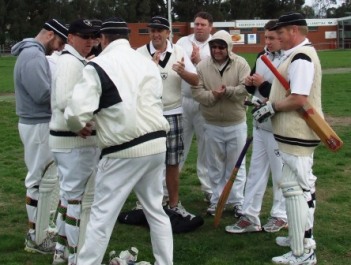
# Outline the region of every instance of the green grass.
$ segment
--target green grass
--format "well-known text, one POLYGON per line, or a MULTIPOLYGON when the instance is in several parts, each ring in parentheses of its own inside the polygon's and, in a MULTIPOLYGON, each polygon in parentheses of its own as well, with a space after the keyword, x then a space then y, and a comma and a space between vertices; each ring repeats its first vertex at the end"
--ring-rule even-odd
MULTIPOLYGON (((323 146, 316 149, 314 172, 318 177, 317 186, 317 207, 314 233, 317 243, 317 252, 318 264, 325 265, 345 265, 351 263, 351 247, 350 243, 351 233, 350 217, 351 207, 351 194, 348 189, 351 185, 351 155, 350 112, 349 101, 350 95, 349 74, 330 74, 323 76, 323 107, 326 114, 345 121, 332 126, 344 141, 344 146, 338 153, 332 153, 323 146)), ((246 265, 261 265, 270 264, 271 257, 285 253, 289 250, 276 246, 274 240, 277 235, 287 235, 287 229, 276 234, 258 233, 238 235, 232 235, 224 233, 224 227, 234 222, 232 215, 225 212, 217 229, 212 226, 213 217, 205 215, 207 204, 203 202, 199 182, 196 176, 196 146, 194 142, 181 176, 180 196, 183 204, 189 211, 203 216, 206 224, 191 233, 174 235, 174 264, 181 265, 227 265, 231 264, 246 265)), ((24 201, 25 196, 24 179, 26 172, 23 160, 23 148, 18 135, 14 101, 0 97, 1 106, 0 111, 1 118, 0 125, 0 196, 0 264, 11 265, 40 265, 51 264, 52 256, 25 253, 23 246, 27 220, 24 201)), ((107 253, 111 250, 120 251, 135 245, 139 250, 139 260, 153 261, 148 228, 117 224, 108 248, 107 253)), ((0 57, 1 73, 0 92, 10 92, 14 89, 4 90, 3 83, 11 84, 12 77, 13 57, 0 57), (7 74, 3 76, 3 69, 7 74)), ((263 224, 269 215, 272 199, 271 183, 269 183, 264 200, 261 218, 263 224)), ((128 210, 134 207, 135 196, 131 195, 123 209, 128 210)), ((328 55, 335 56, 335 53, 323 52, 321 58, 328 55)), ((350 51, 346 51, 340 58, 348 58, 350 51)), ((341 67, 336 59, 334 67, 341 67)), ((250 128, 252 115, 248 115, 250 128)), ((351 60, 345 67, 351 67, 351 60)), ((254 55, 248 55, 254 59, 254 55)))
POLYGON ((11 56, 3 56, 5 57, 0 57, 0 93, 9 93, 14 91, 13 80, 13 69, 15 61, 15 57, 11 56))
POLYGON ((318 53, 319 55, 322 66, 323 69, 336 68, 349 68, 351 64, 351 51, 350 49, 348 50, 337 50, 323 51, 318 53))

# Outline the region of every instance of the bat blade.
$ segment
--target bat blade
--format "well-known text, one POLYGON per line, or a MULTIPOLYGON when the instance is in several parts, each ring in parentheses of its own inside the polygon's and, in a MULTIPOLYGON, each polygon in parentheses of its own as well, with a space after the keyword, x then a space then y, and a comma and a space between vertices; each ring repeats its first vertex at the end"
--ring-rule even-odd
POLYGON ((239 169, 241 165, 247 151, 252 141, 252 137, 248 137, 244 146, 241 152, 229 179, 222 191, 221 195, 217 204, 214 220, 214 227, 218 227, 223 211, 223 210, 228 198, 234 182, 239 169))
MULTIPOLYGON (((298 111, 307 124, 316 134, 325 145, 328 149, 334 152, 338 151, 343 145, 343 141, 341 139, 325 120, 314 108, 308 101, 303 107, 298 111)), ((262 60, 280 82, 287 91, 290 91, 290 86, 286 79, 282 76, 268 58, 267 56, 263 55, 261 57, 262 60)))

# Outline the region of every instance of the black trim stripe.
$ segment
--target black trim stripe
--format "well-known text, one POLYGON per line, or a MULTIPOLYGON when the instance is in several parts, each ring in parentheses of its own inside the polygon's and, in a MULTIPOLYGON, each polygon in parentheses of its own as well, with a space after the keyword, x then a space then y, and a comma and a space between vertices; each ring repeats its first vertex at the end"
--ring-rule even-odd
MULTIPOLYGON (((101 85, 102 93, 100 97, 99 108, 93 113, 95 114, 104 108, 107 108, 123 101, 120 95, 116 86, 104 70, 104 69, 97 64, 93 62, 89 62, 88 65, 90 65, 94 67, 98 74, 100 79, 101 85)), ((119 73, 114 73, 117 74, 119 73)))
POLYGON ((156 132, 147 133, 143 135, 128 142, 123 143, 123 144, 111 146, 106 148, 102 149, 100 158, 101 158, 106 155, 112 153, 127 149, 128 148, 132 147, 145 142, 158 138, 166 137, 166 132, 164 131, 154 131, 156 132))
POLYGON ((87 63, 85 60, 81 60, 77 57, 73 55, 73 54, 66 50, 65 50, 60 54, 63 55, 68 54, 74 57, 78 60, 85 66, 87 63))
POLYGON ((295 57, 293 57, 291 62, 295 61, 296 60, 300 60, 298 59, 309 61, 307 62, 311 62, 312 61, 310 57, 306 54, 302 53, 298 53, 293 56, 295 57))
POLYGON ((26 199, 26 205, 32 206, 33 207, 37 207, 38 203, 38 200, 36 200, 27 196, 26 199))
MULTIPOLYGON (((160 60, 158 64, 160 66, 163 68, 165 68, 166 67, 169 60, 172 54, 171 53, 167 51, 164 60, 160 60)), ((154 55, 154 53, 151 53, 150 47, 150 43, 149 42, 146 46, 149 52, 149 53, 151 56, 152 58, 154 55)))
POLYGON ((294 145, 304 147, 313 147, 318 146, 318 145, 320 142, 320 140, 307 140, 295 138, 281 136, 281 135, 274 134, 274 138, 279 142, 291 145, 294 145))
MULTIPOLYGON (((58 131, 50 130, 50 135, 54 136, 63 137, 77 137, 78 135, 79 134, 69 131, 58 131)), ((96 135, 96 130, 93 130, 91 134, 92 135, 96 135)))

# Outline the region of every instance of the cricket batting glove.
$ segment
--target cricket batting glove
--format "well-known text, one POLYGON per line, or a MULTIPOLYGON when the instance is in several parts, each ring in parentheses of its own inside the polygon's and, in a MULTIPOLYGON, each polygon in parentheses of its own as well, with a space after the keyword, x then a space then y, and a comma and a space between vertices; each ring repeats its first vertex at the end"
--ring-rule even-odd
POLYGON ((252 110, 253 116, 254 119, 260 123, 264 122, 265 121, 269 118, 273 116, 275 114, 275 110, 274 107, 271 102, 268 101, 264 104, 262 104, 252 110))

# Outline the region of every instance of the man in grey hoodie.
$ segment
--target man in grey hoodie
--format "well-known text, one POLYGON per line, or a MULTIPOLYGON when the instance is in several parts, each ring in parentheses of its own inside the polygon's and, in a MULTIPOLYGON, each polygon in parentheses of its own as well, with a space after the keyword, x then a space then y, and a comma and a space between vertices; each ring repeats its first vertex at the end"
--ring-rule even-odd
POLYGON ((35 38, 27 38, 13 46, 11 52, 13 55, 18 56, 14 69, 14 79, 16 103, 16 113, 19 117, 18 129, 21 140, 24 146, 24 159, 28 172, 25 179, 26 193, 26 205, 28 217, 29 230, 25 242, 25 250, 31 252, 38 252, 44 254, 54 252, 55 243, 51 237, 46 238, 43 242, 38 243, 35 239, 35 232, 37 216, 37 208, 39 196, 39 187, 44 170, 48 163, 53 160, 51 151, 48 145, 49 129, 49 123, 51 116, 50 100, 51 80, 51 73, 48 61, 45 55, 49 55, 56 50, 62 50, 66 41, 68 29, 57 20, 53 19, 46 22, 41 30, 35 38))

